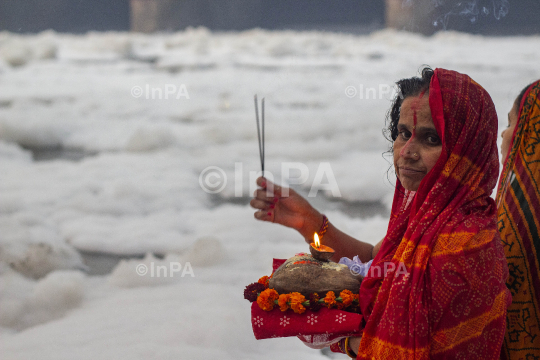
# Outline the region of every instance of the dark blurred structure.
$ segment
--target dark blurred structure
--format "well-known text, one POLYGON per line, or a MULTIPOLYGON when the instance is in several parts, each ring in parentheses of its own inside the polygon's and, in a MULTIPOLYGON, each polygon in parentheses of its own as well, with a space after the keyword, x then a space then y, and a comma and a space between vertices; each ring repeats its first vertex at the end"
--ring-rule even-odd
POLYGON ((91 31, 105 31, 109 30, 126 31, 130 30, 130 5, 129 0, 0 0, 0 30, 6 30, 21 33, 32 33, 50 29, 61 32, 70 32, 79 33, 91 31))
POLYGON ((540 34, 540 0, 338 0, 139 0, 0 0, 0 29, 23 33, 50 29, 62 32, 108 31, 107 30, 148 32, 181 30, 189 26, 204 26, 214 30, 243 30, 257 27, 269 29, 291 29, 306 30, 310 29, 364 33, 379 29, 385 26, 428 34, 441 30, 453 30, 490 35, 540 34), (508 3, 508 13, 503 17, 499 10, 508 3))
POLYGON ((167 31, 182 29, 188 26, 205 26, 214 30, 241 30, 258 27, 269 29, 309 29, 340 30, 358 32, 380 28, 384 27, 384 16, 385 6, 384 1, 362 0, 342 0, 336 1, 326 0, 209 0, 131 0, 132 31, 150 32, 158 30, 167 31))

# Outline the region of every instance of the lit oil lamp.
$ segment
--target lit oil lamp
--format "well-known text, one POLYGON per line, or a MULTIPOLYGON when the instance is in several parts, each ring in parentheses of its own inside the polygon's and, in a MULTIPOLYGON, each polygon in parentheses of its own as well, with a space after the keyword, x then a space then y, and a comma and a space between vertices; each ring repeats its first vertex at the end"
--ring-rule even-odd
POLYGON ((314 242, 310 244, 310 251, 313 257, 318 260, 323 261, 329 261, 329 260, 335 253, 335 251, 331 248, 327 246, 323 245, 320 244, 320 241, 317 233, 315 233, 314 236, 314 242))

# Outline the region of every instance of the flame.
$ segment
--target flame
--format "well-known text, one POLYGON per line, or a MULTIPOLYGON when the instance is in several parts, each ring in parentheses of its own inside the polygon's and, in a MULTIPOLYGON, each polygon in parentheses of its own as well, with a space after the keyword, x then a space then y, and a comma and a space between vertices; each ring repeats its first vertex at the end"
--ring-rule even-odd
POLYGON ((314 241, 316 248, 319 248, 320 246, 320 241, 317 233, 314 233, 314 241))

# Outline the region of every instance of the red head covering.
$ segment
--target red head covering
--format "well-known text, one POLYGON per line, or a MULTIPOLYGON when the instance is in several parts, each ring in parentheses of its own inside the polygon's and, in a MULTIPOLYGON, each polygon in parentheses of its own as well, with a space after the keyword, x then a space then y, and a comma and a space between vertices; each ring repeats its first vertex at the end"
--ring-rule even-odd
POLYGON ((505 286, 508 271, 496 224, 496 209, 494 201, 490 197, 498 178, 497 131, 497 116, 490 95, 467 75, 436 68, 429 89, 429 103, 435 127, 442 140, 442 150, 439 160, 422 181, 417 192, 406 191, 398 180, 396 187, 388 231, 382 246, 361 286, 360 301, 366 324, 359 351, 358 359, 498 359, 505 328, 505 317, 510 295, 505 286))

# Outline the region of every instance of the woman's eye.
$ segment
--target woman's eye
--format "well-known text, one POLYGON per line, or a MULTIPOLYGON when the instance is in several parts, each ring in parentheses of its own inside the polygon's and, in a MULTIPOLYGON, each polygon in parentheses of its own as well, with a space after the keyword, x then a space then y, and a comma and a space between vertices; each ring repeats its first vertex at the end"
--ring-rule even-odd
POLYGON ((427 139, 430 144, 437 145, 440 143, 440 139, 438 137, 434 136, 428 136, 427 139))
POLYGON ((410 132, 409 132, 405 130, 401 130, 399 133, 399 135, 400 135, 402 139, 407 140, 409 139, 411 135, 410 132))

